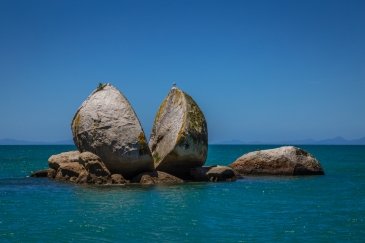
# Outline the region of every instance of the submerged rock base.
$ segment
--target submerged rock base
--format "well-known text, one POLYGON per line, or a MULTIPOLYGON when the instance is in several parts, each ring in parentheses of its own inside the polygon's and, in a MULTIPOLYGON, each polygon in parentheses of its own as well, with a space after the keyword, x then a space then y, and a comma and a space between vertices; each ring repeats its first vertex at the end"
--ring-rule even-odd
POLYGON ((261 176, 265 175, 276 176, 292 176, 315 175, 323 175, 324 171, 319 162, 309 153, 299 148, 288 146, 274 149, 251 152, 242 156, 229 166, 204 166, 191 168, 189 173, 182 178, 165 172, 156 170, 143 172, 131 178, 125 178, 120 174, 111 174, 101 159, 96 155, 90 152, 71 151, 51 156, 48 161, 49 168, 32 173, 31 177, 46 177, 61 181, 65 181, 80 184, 111 185, 139 184, 144 185, 153 185, 180 184, 186 182, 229 182, 244 178, 241 176, 261 176))
POLYGON ((49 168, 45 170, 37 171, 30 176, 35 177, 46 177, 62 181, 68 181, 79 184, 124 184, 128 182, 122 175, 118 174, 111 174, 99 157, 93 153, 87 152, 80 153, 79 151, 70 151, 72 152, 67 152, 56 155, 52 155, 48 160, 49 168))
POLYGON ((120 174, 111 174, 101 159, 96 155, 90 152, 71 151, 55 155, 53 155, 48 159, 49 168, 32 173, 30 177, 46 177, 61 181, 71 182, 77 184, 113 185, 136 184, 136 183, 144 185, 181 184, 180 183, 196 181, 210 181, 214 182, 223 181, 233 181, 237 179, 237 173, 232 169, 230 167, 222 166, 198 167, 191 169, 189 176, 183 179, 180 178, 162 171, 143 172, 131 178, 126 179, 120 174))

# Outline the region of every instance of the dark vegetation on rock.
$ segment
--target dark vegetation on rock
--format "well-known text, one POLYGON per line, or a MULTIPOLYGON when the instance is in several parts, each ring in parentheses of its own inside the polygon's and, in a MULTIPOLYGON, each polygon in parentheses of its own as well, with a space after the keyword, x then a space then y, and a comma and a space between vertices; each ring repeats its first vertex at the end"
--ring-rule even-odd
POLYGON ((174 86, 171 90, 160 106, 155 118, 149 144, 154 160, 155 169, 162 171, 178 176, 184 177, 188 176, 191 168, 203 166, 207 158, 208 144, 208 136, 207 123, 203 113, 195 101, 187 94, 174 86))

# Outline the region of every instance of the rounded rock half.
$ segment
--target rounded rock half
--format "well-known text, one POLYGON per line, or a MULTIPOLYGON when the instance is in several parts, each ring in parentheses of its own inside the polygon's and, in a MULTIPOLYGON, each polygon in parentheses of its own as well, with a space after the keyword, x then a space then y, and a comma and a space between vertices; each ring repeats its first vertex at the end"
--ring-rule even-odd
POLYGON ((206 161, 208 146, 208 133, 206 120, 203 113, 196 103, 188 94, 177 88, 173 87, 168 95, 162 103, 156 115, 149 144, 154 160, 156 170, 163 171, 175 175, 184 175, 189 174, 190 169, 195 167, 202 166, 206 161))
POLYGON ((112 173, 119 173, 126 177, 131 177, 141 172, 153 170, 153 160, 145 138, 145 135, 136 114, 128 101, 122 94, 122 93, 110 84, 100 86, 85 100, 77 111, 72 121, 72 126, 73 139, 78 149, 82 152, 89 151, 99 156, 112 173))

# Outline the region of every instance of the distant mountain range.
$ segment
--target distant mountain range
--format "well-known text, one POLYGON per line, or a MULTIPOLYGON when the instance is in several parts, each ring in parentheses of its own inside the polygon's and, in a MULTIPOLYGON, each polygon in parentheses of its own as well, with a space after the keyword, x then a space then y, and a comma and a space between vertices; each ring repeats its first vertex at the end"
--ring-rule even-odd
POLYGON ((299 140, 271 142, 254 141, 244 142, 246 141, 236 140, 232 140, 213 143, 216 144, 273 144, 273 145, 277 144, 284 145, 284 144, 291 145, 365 145, 365 137, 364 137, 357 139, 352 139, 350 140, 339 136, 337 137, 321 140, 307 139, 299 140))
MULTIPOLYGON (((218 142, 214 142, 210 144, 230 144, 234 145, 243 144, 255 144, 262 145, 266 144, 279 145, 365 145, 365 137, 350 140, 339 136, 337 137, 321 140, 307 139, 299 140, 285 141, 273 142, 251 141, 247 142, 239 140, 233 140, 218 142)), ((6 139, 0 139, 0 145, 72 145, 74 144, 73 140, 64 140, 51 142, 33 141, 21 140, 5 138, 6 139)))
POLYGON ((64 140, 51 142, 33 141, 21 140, 5 138, 6 139, 0 139, 0 145, 72 145, 74 144, 72 140, 64 140))

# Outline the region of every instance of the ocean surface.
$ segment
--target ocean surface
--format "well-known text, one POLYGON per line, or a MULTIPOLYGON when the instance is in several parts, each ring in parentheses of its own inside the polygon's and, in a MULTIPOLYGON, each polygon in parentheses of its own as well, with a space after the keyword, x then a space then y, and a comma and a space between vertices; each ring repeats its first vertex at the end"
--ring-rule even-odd
MULTIPOLYGON (((319 160, 324 168, 326 176, 248 178, 230 183, 194 183, 170 186, 128 186, 110 187, 81 186, 58 182, 43 178, 29 178, 28 175, 33 171, 47 167, 47 160, 50 155, 75 149, 73 146, 0 146, 0 242, 149 242, 153 241, 172 242, 355 242, 365 242, 365 146, 298 146, 311 153, 319 160)), ((244 153, 260 149, 272 148, 277 146, 259 146, 247 145, 231 146, 211 145, 209 149, 208 164, 228 164, 244 153)))

